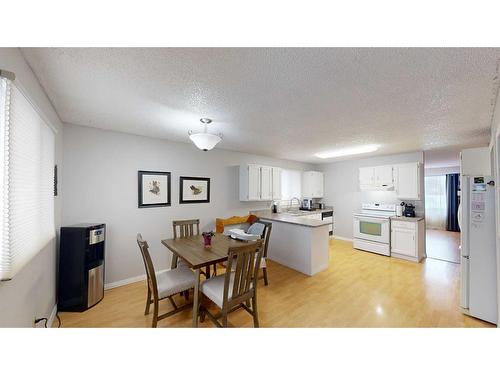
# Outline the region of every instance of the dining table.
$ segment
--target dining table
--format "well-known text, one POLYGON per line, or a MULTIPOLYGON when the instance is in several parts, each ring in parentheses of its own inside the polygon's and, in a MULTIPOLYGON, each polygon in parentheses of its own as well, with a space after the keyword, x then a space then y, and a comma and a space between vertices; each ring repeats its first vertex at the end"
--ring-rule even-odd
POLYGON ((201 270, 205 268, 205 277, 210 279, 210 267, 228 259, 228 248, 248 245, 246 241, 235 240, 221 233, 216 233, 212 238, 210 247, 204 246, 204 239, 202 235, 196 235, 178 238, 165 239, 160 242, 173 253, 172 264, 172 268, 176 268, 178 259, 181 258, 194 271, 196 280, 194 286, 193 309, 192 326, 198 327, 199 299, 199 295, 201 270))

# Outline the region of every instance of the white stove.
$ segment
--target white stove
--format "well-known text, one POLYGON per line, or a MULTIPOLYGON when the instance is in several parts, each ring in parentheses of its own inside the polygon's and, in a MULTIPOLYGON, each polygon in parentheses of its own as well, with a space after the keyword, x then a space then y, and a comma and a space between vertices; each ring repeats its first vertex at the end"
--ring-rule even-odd
POLYGON ((354 248, 368 251, 388 256, 390 256, 390 217, 396 215, 396 204, 363 203, 361 212, 353 214, 353 235, 354 239, 353 244, 354 248))

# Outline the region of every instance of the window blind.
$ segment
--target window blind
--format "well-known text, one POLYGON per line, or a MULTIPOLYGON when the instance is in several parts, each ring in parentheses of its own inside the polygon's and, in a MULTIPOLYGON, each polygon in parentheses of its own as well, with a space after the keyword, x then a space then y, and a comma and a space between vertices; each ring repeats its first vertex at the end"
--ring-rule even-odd
POLYGON ((0 78, 0 143, 2 191, 0 207, 2 213, 1 218, 0 280, 9 280, 55 237, 53 183, 55 137, 53 132, 24 95, 10 80, 0 78))

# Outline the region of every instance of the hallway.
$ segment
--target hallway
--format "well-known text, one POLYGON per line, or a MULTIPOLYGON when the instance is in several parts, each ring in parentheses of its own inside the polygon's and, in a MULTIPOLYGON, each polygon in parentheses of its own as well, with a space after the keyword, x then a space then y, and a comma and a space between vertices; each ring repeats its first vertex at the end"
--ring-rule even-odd
POLYGON ((426 243, 427 257, 455 263, 460 263, 460 251, 459 247, 460 243, 460 232, 456 232, 440 230, 428 229, 426 231, 426 243))

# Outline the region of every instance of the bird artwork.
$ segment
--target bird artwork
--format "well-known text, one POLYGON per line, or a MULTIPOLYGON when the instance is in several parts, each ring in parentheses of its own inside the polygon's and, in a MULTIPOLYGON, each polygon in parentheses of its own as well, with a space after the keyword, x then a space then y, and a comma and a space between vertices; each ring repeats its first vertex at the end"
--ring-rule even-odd
POLYGON ((150 182, 149 187, 149 192, 153 193, 151 194, 159 195, 160 193, 160 186, 159 181, 154 180, 150 182))
POLYGON ((193 195, 198 195, 202 193, 202 189, 201 187, 197 187, 193 185, 191 185, 190 188, 192 192, 193 195))

